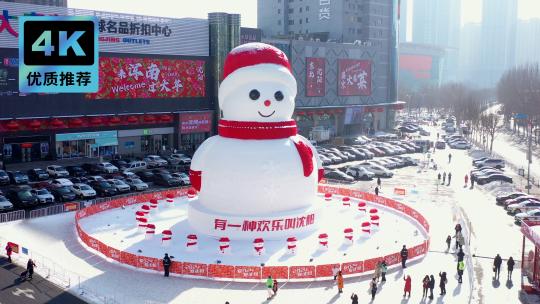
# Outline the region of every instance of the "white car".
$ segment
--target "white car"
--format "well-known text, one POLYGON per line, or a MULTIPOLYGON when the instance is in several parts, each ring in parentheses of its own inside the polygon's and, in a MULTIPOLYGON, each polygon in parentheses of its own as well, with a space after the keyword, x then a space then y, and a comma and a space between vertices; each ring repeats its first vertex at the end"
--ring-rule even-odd
POLYGON ((362 163, 355 166, 356 167, 363 167, 368 170, 372 172, 377 176, 386 177, 392 177, 394 173, 387 169, 382 166, 374 164, 366 163, 362 163))
POLYGON ((458 149, 470 149, 471 147, 472 146, 468 143, 463 141, 458 141, 460 142, 451 143, 450 146, 451 148, 458 149))
POLYGON ((162 167, 163 167, 167 166, 168 162, 164 159, 159 156, 155 155, 148 155, 143 159, 146 163, 149 168, 162 167))
POLYGON ((505 161, 501 159, 486 159, 488 160, 481 161, 476 163, 475 166, 479 168, 489 166, 489 167, 493 167, 499 169, 506 167, 505 166, 505 161))
POLYGON ((131 188, 130 185, 127 184, 121 180, 117 179, 110 179, 106 181, 120 193, 125 192, 129 192, 131 188))
POLYGON ((533 209, 526 212, 516 214, 515 217, 515 221, 518 225, 519 224, 524 221, 533 221, 537 222, 540 221, 540 209, 533 209))
POLYGON ((86 184, 82 183, 77 183, 71 187, 72 190, 78 197, 83 198, 92 198, 96 197, 96 191, 90 186, 86 184))
POLYGON ((521 202, 522 203, 508 205, 507 208, 508 212, 512 214, 520 213, 530 211, 528 210, 536 209, 540 208, 540 201, 526 200, 521 202))
POLYGON ((176 178, 180 179, 181 183, 181 185, 190 185, 191 183, 189 177, 186 173, 172 173, 171 175, 176 178))
POLYGON ((69 172, 64 168, 62 166, 54 165, 49 165, 51 166, 47 166, 46 170, 48 174, 52 177, 59 178, 63 177, 67 177, 69 176, 69 172))
POLYGON ((14 207, 12 203, 6 198, 5 197, 0 195, 0 211, 9 211, 13 209, 14 207))
POLYGON ((135 178, 126 178, 126 183, 130 186, 132 190, 141 191, 147 190, 149 188, 148 184, 144 182, 137 177, 133 177, 135 178))
POLYGON ((357 179, 369 180, 375 177, 375 173, 374 173, 363 167, 348 167, 345 173, 357 179))
POLYGON ((63 178, 58 178, 51 181, 51 185, 52 185, 55 187, 61 187, 66 186, 70 187, 74 185, 73 184, 69 179, 63 178))
POLYGON ((101 172, 108 173, 115 173, 119 171, 118 167, 117 167, 112 164, 108 162, 104 162, 102 163, 98 163, 97 166, 101 171, 101 172))
POLYGON ((44 203, 42 204, 49 203, 53 203, 55 199, 53 195, 46 189, 35 189, 31 190, 31 193, 37 196, 40 203, 44 203))
POLYGON ((170 164, 173 165, 189 165, 191 162, 191 158, 183 154, 175 153, 176 154, 172 154, 167 158, 170 164))

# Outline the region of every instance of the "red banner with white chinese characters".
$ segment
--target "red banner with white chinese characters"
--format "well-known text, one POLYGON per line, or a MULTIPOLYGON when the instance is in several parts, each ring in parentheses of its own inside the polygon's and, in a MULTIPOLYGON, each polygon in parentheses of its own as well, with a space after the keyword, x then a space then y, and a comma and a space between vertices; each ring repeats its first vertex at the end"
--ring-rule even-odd
POLYGON ((201 60, 182 60, 172 59, 138 58, 99 57, 99 89, 97 93, 85 94, 88 99, 124 99, 147 98, 170 98, 193 97, 205 97, 205 63, 201 60))
POLYGON ((325 277, 329 277, 333 276, 333 270, 336 266, 339 270, 340 268, 340 264, 336 264, 338 263, 334 264, 329 264, 317 265, 316 268, 316 277, 318 278, 325 277))
POLYGON ((196 133, 205 132, 210 132, 212 123, 212 112, 204 112, 200 113, 187 113, 179 114, 180 130, 180 134, 196 133))
POLYGON ((343 263, 341 268, 343 276, 344 275, 345 275, 361 273, 364 271, 363 266, 363 262, 361 261, 356 261, 358 262, 353 262, 343 263))
POLYGON ((325 96, 325 58, 306 57, 306 96, 310 97, 321 96, 325 96))
POLYGON ((182 265, 183 263, 182 273, 185 275, 202 276, 206 276, 208 275, 207 270, 207 265, 208 264, 183 262, 182 265))
POLYGON ((376 267, 378 262, 382 260, 382 258, 381 257, 377 257, 375 258, 369 259, 364 261, 363 264, 363 269, 366 273, 367 272, 375 270, 376 267))
POLYGON ((315 266, 290 266, 289 269, 289 278, 292 279, 306 279, 315 278, 315 266))
POLYGON ((271 278, 278 279, 288 279, 288 267, 286 266, 264 266, 266 267, 262 267, 262 278, 267 278, 269 275, 273 277, 271 278))
POLYGON ((400 252, 395 253, 391 254, 390 254, 384 257, 384 259, 386 263, 388 266, 400 263, 401 261, 401 257, 400 252))
POLYGON ((235 276, 234 266, 229 265, 213 264, 209 264, 208 267, 208 277, 217 278, 224 278, 233 279, 235 276))
POLYGON ((347 59, 338 59, 338 95, 343 96, 348 96, 371 95, 371 61, 367 60, 347 59))
POLYGON ((257 280, 261 278, 261 268, 257 266, 235 266, 234 269, 235 276, 233 276, 237 279, 255 279, 257 280))

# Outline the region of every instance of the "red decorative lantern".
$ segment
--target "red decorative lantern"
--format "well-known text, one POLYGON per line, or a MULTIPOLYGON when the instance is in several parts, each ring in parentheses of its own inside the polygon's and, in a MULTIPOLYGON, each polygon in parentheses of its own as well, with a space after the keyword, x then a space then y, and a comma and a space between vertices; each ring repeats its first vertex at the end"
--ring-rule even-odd
POLYGON ((144 118, 144 122, 147 123, 152 123, 156 121, 154 120, 156 120, 154 115, 145 115, 144 118))
POLYGON ((78 127, 82 126, 84 122, 83 119, 79 118, 74 118, 70 120, 69 124, 74 127, 78 127))
POLYGON ((127 118, 127 122, 130 123, 137 123, 139 120, 137 116, 130 116, 127 118))
POLYGON ((172 116, 167 114, 164 114, 160 116, 159 119, 162 122, 167 123, 172 121, 172 116))
POLYGON ((90 124, 95 125, 99 125, 103 123, 103 121, 101 117, 92 117, 90 120, 90 124))
POLYGON ((5 126, 8 130, 13 131, 18 130, 20 126, 18 122, 14 120, 10 120, 12 121, 8 122, 5 126))
POLYGON ((109 121, 110 124, 119 124, 121 121, 121 119, 119 118, 120 117, 114 116, 110 118, 109 121))
POLYGON ((302 116, 306 114, 304 111, 299 111, 298 113, 297 111, 297 116, 302 116))
POLYGON ((35 119, 31 121, 28 125, 28 127, 34 130, 36 130, 40 128, 41 126, 41 122, 38 120, 35 119))
POLYGON ((51 120, 50 125, 55 128, 59 128, 64 127, 64 122, 61 120, 57 118, 55 118, 51 120))

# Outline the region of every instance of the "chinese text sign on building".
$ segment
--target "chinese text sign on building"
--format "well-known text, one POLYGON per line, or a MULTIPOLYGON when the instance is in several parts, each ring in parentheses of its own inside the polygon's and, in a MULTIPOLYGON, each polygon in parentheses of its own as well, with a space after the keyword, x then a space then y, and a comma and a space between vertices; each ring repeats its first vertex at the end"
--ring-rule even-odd
POLYGON ((310 97, 321 96, 325 96, 325 58, 320 58, 306 57, 306 96, 310 97))
POLYGON ((338 63, 338 95, 343 96, 361 96, 371 95, 371 61, 367 60, 345 59, 340 59, 338 63))

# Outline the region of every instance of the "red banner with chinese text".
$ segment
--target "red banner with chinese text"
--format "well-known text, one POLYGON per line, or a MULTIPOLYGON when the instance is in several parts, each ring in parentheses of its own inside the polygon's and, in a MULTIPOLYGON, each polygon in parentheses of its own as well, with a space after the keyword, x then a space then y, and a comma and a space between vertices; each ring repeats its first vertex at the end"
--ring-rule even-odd
POLYGON ((212 123, 212 112, 200 112, 196 113, 185 113, 179 114, 180 128, 180 134, 196 133, 205 132, 210 132, 212 123))
POLYGON ((325 59, 321 58, 307 57, 306 60, 306 96, 311 97, 321 96, 325 96, 325 59))
POLYGON ((209 264, 208 267, 208 277, 217 278, 227 278, 232 279, 235 277, 235 273, 234 266, 229 265, 213 264, 209 264))
POLYGON ((336 264, 338 263, 334 264, 329 264, 317 265, 316 268, 316 277, 319 278, 324 277, 328 277, 333 276, 333 271, 332 271, 334 267, 340 267, 340 264, 336 264))
POLYGON ((289 269, 289 279, 306 279, 315 278, 315 266, 290 266, 289 269))
POLYGON ((359 96, 361 95, 366 96, 371 95, 371 61, 367 60, 347 59, 338 59, 338 96, 359 96))
POLYGON ((376 267, 378 262, 382 261, 382 257, 376 257, 378 258, 374 258, 363 261, 363 270, 366 272, 375 270, 376 267))
POLYGON ((207 264, 183 262, 183 265, 182 272, 184 275, 203 276, 208 276, 207 268, 207 264))
POLYGON ((356 262, 351 262, 343 263, 342 266, 342 274, 345 275, 351 274, 362 273, 364 270, 363 265, 364 267, 364 263, 362 261, 358 261, 356 262))
POLYGON ((271 274, 272 278, 279 279, 288 279, 288 267, 286 266, 265 266, 263 267, 262 268, 262 278, 267 278, 271 274))
POLYGON ((183 264, 182 262, 172 261, 171 265, 170 270, 171 273, 180 274, 182 274, 183 268, 183 264))
POLYGON ((127 252, 122 251, 121 254, 121 262, 124 264, 130 265, 134 267, 138 267, 138 256, 135 255, 127 252))
POLYGON ((234 278, 237 279, 254 279, 258 280, 261 279, 261 267, 255 266, 235 266, 234 273, 235 273, 234 278))
POLYGON ((398 252, 396 253, 390 254, 384 257, 384 259, 386 262, 386 263, 388 266, 397 264, 401 262, 401 259, 400 252, 398 252))

